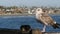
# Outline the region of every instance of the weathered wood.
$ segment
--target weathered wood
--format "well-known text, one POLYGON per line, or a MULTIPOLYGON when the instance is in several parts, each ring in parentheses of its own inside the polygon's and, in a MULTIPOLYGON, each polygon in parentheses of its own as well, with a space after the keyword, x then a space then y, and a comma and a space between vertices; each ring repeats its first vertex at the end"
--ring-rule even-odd
MULTIPOLYGON (((20 32, 20 30, 14 29, 1 29, 0 27, 1 31, 0 29, 0 34, 16 34, 20 32)), ((40 29, 32 29, 32 34, 60 34, 60 32, 46 32, 42 33, 40 29)))
POLYGON ((60 34, 60 32, 44 32, 44 33, 40 31, 42 30, 37 29, 33 29, 32 32, 32 34, 60 34))
POLYGON ((38 29, 34 29, 33 31, 32 29, 32 34, 42 34, 42 32, 38 29))

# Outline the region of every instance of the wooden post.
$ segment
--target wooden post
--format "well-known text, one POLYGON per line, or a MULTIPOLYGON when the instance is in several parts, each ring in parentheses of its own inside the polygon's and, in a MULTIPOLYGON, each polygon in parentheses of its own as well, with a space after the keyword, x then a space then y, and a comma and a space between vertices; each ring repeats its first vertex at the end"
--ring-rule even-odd
POLYGON ((38 29, 34 29, 33 31, 32 29, 32 34, 42 34, 42 32, 38 29))

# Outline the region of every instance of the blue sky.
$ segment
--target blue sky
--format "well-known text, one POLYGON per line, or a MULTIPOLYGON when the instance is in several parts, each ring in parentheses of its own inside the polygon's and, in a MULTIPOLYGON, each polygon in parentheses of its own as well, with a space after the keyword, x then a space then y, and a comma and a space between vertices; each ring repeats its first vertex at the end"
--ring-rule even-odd
POLYGON ((60 0, 0 0, 0 5, 5 6, 15 6, 13 5, 20 6, 20 5, 23 6, 21 5, 30 6, 60 6, 60 0))

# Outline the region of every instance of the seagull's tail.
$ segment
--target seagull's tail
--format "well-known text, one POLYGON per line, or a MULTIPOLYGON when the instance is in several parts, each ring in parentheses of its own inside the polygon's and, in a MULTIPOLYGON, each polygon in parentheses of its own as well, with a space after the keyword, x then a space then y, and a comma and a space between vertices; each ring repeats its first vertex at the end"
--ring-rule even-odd
POLYGON ((54 29, 59 28, 60 28, 60 24, 57 23, 52 25, 54 29))
POLYGON ((60 25, 59 23, 56 23, 59 27, 60 25))

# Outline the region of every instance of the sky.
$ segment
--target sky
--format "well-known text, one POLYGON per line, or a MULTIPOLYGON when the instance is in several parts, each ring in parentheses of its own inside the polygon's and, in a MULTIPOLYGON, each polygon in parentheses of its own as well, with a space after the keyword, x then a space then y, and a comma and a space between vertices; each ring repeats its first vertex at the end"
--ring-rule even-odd
POLYGON ((27 6, 60 6, 60 0, 0 0, 0 5, 3 6, 15 6, 13 5, 18 6, 24 6, 22 5, 27 6))

